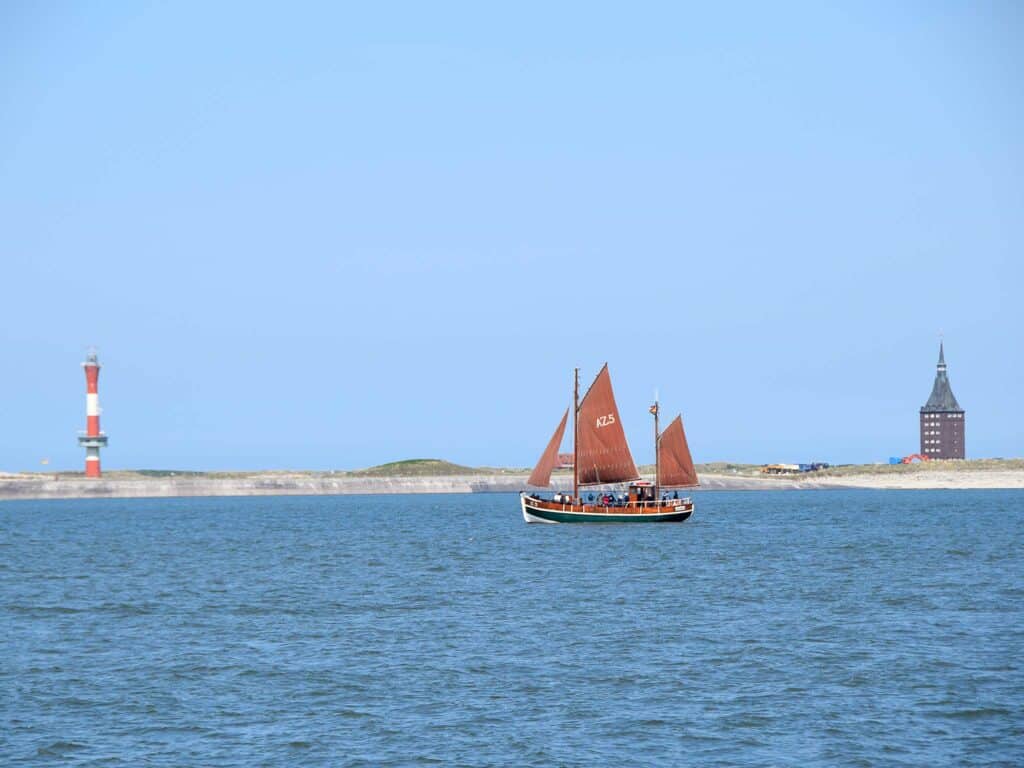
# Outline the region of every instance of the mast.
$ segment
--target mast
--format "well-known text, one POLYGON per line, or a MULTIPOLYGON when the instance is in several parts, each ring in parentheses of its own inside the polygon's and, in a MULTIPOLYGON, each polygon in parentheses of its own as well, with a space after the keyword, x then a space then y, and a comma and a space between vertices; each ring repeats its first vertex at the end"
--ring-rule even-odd
POLYGON ((573 496, 574 504, 578 496, 578 422, 579 400, 579 368, 574 368, 574 391, 573 426, 574 430, 573 437, 573 496))
POLYGON ((654 443, 656 463, 656 469, 654 489, 654 498, 657 502, 660 497, 660 457, 659 444, 660 440, 659 433, 659 403, 658 405, 657 395, 652 410, 654 417, 654 443))

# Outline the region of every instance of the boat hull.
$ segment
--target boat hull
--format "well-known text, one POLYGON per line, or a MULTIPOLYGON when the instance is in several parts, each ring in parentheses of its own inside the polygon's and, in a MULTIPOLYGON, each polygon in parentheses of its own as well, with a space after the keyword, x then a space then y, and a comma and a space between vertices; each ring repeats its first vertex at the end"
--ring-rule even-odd
POLYGON ((524 494, 520 496, 524 520, 528 523, 641 523, 664 522, 683 522, 693 514, 694 506, 691 501, 680 501, 676 503, 662 504, 652 509, 628 511, 613 507, 607 508, 554 503, 539 500, 524 494))

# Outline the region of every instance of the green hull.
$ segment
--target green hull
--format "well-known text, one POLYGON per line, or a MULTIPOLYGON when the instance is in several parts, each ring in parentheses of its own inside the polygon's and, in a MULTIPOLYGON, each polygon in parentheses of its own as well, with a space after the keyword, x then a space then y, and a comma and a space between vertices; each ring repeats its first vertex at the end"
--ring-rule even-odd
POLYGON ((547 509, 533 505, 524 497, 522 501, 524 517, 528 522, 567 523, 643 523, 666 522, 682 522, 688 519, 693 513, 693 505, 682 506, 662 512, 654 513, 632 514, 596 513, 562 511, 547 509))

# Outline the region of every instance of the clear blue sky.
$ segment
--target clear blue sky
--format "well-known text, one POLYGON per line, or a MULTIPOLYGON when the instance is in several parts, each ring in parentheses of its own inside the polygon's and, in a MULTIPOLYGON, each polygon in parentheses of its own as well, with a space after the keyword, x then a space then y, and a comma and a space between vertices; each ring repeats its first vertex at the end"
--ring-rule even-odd
POLYGON ((105 468, 349 468, 409 457, 442 457, 468 464, 529 465, 538 457, 570 397, 571 369, 579 364, 587 381, 609 360, 624 422, 638 461, 652 460, 647 407, 657 386, 666 412, 682 410, 697 461, 872 461, 917 450, 917 411, 930 393, 941 330, 954 392, 968 412, 967 449, 972 457, 1024 455, 1024 267, 1024 11, 1019 3, 677 4, 429 4, 7 3, 0 8, 0 393, 4 422, 0 469, 82 468, 75 432, 84 428, 84 379, 79 364, 90 344, 100 351, 105 468))

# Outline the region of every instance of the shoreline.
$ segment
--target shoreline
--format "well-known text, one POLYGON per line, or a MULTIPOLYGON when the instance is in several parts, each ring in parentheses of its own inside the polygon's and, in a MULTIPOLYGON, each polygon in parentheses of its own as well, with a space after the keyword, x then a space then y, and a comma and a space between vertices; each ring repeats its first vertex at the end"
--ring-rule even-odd
MULTIPOLYGON (((224 496, 451 494, 517 492, 528 488, 526 474, 491 473, 406 477, 371 477, 322 472, 257 472, 218 476, 187 474, 155 477, 116 472, 99 479, 45 474, 0 474, 0 500, 39 499, 216 497, 224 496)), ((703 473, 699 475, 701 486, 685 492, 858 489, 919 490, 962 489, 1024 489, 1024 469, 945 469, 888 474, 856 473, 840 475, 764 477, 731 474, 703 473)), ((568 476, 554 476, 552 488, 566 489, 568 476)))

